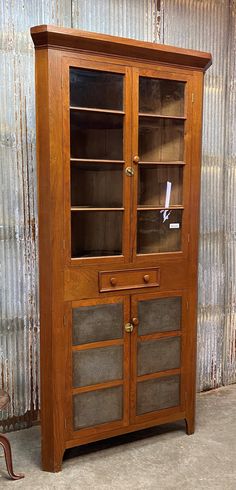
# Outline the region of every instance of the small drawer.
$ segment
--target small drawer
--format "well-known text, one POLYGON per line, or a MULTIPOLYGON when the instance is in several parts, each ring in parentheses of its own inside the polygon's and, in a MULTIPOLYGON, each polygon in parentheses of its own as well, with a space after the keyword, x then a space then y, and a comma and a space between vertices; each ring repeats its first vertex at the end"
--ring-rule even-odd
POLYGON ((105 271, 99 272, 99 292, 108 292, 116 290, 135 289, 151 287, 156 287, 160 285, 160 268, 152 268, 150 269, 121 270, 117 271, 105 271))

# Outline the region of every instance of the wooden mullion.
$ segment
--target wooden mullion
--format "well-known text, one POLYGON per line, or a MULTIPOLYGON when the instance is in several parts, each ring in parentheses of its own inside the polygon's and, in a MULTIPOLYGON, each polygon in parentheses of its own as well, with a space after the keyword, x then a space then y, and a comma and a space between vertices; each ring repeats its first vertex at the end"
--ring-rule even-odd
POLYGON ((72 347, 72 351, 79 351, 93 349, 99 348, 112 346, 123 345, 124 343, 123 337, 122 339, 106 340, 102 341, 94 342, 78 345, 73 345, 72 347))
POLYGON ((104 389, 108 389, 108 388, 120 386, 124 384, 124 381, 122 380, 115 380, 113 381, 105 382, 92 385, 88 386, 79 387, 75 388, 72 389, 72 395, 75 395, 88 392, 93 391, 104 389))
POLYGON ((158 379, 159 378, 172 376, 181 374, 181 369, 179 368, 175 368, 177 369, 170 369, 148 374, 140 376, 137 377, 137 382, 142 382, 154 379, 158 379))
POLYGON ((138 342, 143 342, 151 340, 156 340, 168 338, 173 337, 178 337, 182 336, 182 332, 179 330, 175 330, 177 331, 158 332, 150 334, 142 335, 138 337, 138 342))

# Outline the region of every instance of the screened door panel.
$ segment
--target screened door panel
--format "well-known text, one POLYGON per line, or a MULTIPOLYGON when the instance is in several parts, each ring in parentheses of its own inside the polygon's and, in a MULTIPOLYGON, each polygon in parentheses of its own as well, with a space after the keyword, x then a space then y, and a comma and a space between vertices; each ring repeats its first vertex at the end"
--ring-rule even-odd
POLYGON ((75 306, 72 310, 72 333, 73 345, 84 344, 115 339, 119 339, 123 337, 123 325, 124 307, 122 302, 116 302, 112 303, 100 303, 76 308, 75 306))
POLYGON ((90 391, 92 392, 78 394, 73 397, 73 426, 74 430, 90 427, 113 422, 118 420, 122 421, 123 415, 123 387, 114 387, 112 388, 90 391))
POLYGON ((138 342, 137 361, 137 372, 138 376, 149 374, 161 371, 165 371, 171 369, 180 368, 180 353, 181 341, 179 337, 173 337, 171 338, 166 338, 158 340, 150 340, 143 342, 138 342))
POLYGON ((161 332, 177 330, 181 330, 182 296, 173 296, 171 297, 156 297, 152 299, 147 298, 138 302, 138 316, 139 320, 138 329, 138 335, 144 335, 153 333, 157 332, 161 332))
POLYGON ((129 299, 118 296, 114 298, 105 298, 93 300, 82 300, 71 304, 70 316, 71 320, 69 367, 68 365, 70 385, 68 384, 69 407, 68 418, 70 422, 70 438, 75 432, 79 431, 75 437, 79 436, 81 430, 95 430, 101 432, 110 426, 121 427, 128 423, 129 401, 129 373, 130 337, 125 330, 124 326, 129 320, 129 299))
POLYGON ((161 378, 140 382, 137 385, 137 415, 142 415, 150 412, 154 412, 165 409, 174 407, 179 406, 180 402, 180 376, 172 376, 168 377, 161 378))
POLYGON ((149 420, 153 411, 153 419, 158 418, 159 411, 179 406, 183 403, 184 384, 183 371, 185 359, 184 351, 186 343, 185 338, 186 334, 187 302, 185 295, 182 291, 163 293, 150 293, 133 295, 131 299, 131 315, 135 324, 131 340, 131 356, 132 360, 131 377, 132 381, 131 392, 132 405, 131 410, 131 416, 133 423, 138 423, 147 416, 149 420))
POLYGON ((123 355, 123 346, 119 345, 114 345, 116 346, 103 347, 74 352, 73 353, 73 387, 87 386, 109 381, 123 379, 123 366, 124 362, 123 355))

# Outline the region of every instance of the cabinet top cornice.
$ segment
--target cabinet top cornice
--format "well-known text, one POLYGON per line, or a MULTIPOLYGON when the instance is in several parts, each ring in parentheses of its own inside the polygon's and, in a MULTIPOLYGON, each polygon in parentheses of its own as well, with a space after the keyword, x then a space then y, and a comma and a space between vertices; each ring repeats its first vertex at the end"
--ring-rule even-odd
POLYGON ((174 47, 160 44, 113 36, 69 28, 63 28, 51 25, 39 25, 31 28, 31 35, 36 48, 54 48, 73 51, 74 50, 82 50, 124 57, 128 58, 143 59, 150 61, 165 63, 172 65, 179 65, 185 67, 190 67, 202 71, 206 71, 212 63, 212 58, 210 53, 174 47))

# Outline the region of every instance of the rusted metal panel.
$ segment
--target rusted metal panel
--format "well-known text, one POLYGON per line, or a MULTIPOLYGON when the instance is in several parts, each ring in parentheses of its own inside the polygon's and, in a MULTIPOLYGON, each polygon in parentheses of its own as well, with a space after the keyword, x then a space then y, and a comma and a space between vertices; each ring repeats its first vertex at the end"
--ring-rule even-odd
POLYGON ((235 193, 236 185, 236 1, 231 1, 231 14, 229 26, 228 66, 227 76, 226 107, 225 145, 225 177, 224 182, 225 187, 224 198, 225 220, 225 311, 225 322, 224 343, 223 347, 224 351, 223 380, 224 384, 236 383, 236 191, 235 193))
POLYGON ((230 145, 232 133, 233 121, 235 126, 235 85, 232 72, 230 79, 231 88, 229 93, 229 78, 228 67, 233 63, 235 71, 235 33, 231 30, 232 38, 229 50, 229 25, 235 26, 235 3, 224 0, 207 1, 203 0, 163 0, 161 5, 163 26, 162 33, 162 41, 167 44, 172 44, 188 48, 199 49, 212 52, 213 58, 213 65, 208 71, 205 78, 202 173, 201 208, 201 222, 199 256, 199 304, 198 327, 198 390, 205 390, 217 387, 227 380, 236 381, 235 366, 235 351, 233 345, 235 334, 235 255, 236 251, 235 244, 235 193, 232 188, 235 183, 235 150, 230 145), (231 364, 231 377, 227 373, 231 364), (225 147, 228 139, 228 151, 225 147))
POLYGON ((1 40, 0 63, 0 145, 1 193, 2 202, 0 208, 0 255, 1 267, 0 272, 1 294, 0 364, 1 370, 1 386, 9 392, 11 401, 8 411, 0 412, 1 424, 5 430, 9 430, 27 426, 37 414, 39 406, 39 320, 38 297, 38 250, 37 243, 38 225, 37 221, 35 116, 34 83, 34 50, 29 31, 30 26, 42 23, 51 23, 70 26, 71 20, 71 2, 67 0, 38 1, 8 0, 0 0, 0 32, 1 40))
POLYGON ((159 42, 160 18, 160 0, 72 0, 72 26, 76 28, 80 28, 85 30, 138 39, 148 41, 159 42))

